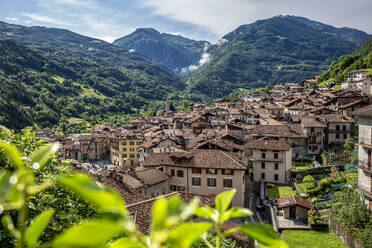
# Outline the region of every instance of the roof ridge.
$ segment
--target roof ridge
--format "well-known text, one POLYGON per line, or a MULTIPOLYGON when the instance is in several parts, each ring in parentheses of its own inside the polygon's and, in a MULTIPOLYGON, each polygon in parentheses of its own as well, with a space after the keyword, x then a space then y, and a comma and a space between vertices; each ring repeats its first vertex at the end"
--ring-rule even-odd
POLYGON ((222 152, 223 154, 232 160, 240 166, 244 166, 238 162, 230 156, 223 151, 222 152))
POLYGON ((132 207, 137 205, 149 202, 154 201, 158 199, 171 196, 175 195, 179 195, 179 192, 173 192, 171 193, 155 197, 142 201, 127 205, 126 207, 129 208, 127 207, 132 207))

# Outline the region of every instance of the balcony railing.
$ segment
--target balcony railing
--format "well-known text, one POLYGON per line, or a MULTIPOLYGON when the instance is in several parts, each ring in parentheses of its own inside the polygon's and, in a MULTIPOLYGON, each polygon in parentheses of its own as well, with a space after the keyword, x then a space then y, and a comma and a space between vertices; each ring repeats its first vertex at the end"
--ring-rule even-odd
POLYGON ((313 131, 315 132, 310 131, 309 133, 308 131, 308 136, 321 136, 322 134, 322 132, 320 131, 315 131, 317 132, 313 131))
POLYGON ((351 129, 349 128, 345 128, 347 129, 328 129, 328 133, 347 133, 351 131, 351 129))
POLYGON ((372 149, 372 140, 371 138, 363 137, 359 137, 359 144, 366 148, 372 149))
POLYGON ((372 173, 372 164, 371 160, 368 164, 368 160, 359 160, 358 162, 358 166, 356 166, 360 169, 361 169, 366 172, 371 173, 372 173))
POLYGON ((268 157, 264 158, 260 157, 256 158, 254 156, 252 160, 254 161, 269 162, 283 162, 283 158, 274 158, 270 157, 270 158, 268 157))

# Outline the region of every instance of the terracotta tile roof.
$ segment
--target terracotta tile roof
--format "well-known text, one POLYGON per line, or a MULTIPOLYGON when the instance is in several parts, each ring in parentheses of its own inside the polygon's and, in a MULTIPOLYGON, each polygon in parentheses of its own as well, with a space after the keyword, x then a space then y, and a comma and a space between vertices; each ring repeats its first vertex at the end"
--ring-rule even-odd
POLYGON ((310 201, 301 197, 295 196, 289 196, 291 197, 287 197, 278 199, 278 208, 282 208, 292 206, 297 206, 295 205, 301 206, 308 209, 312 209, 313 207, 310 201))
POLYGON ((283 141, 273 140, 252 140, 252 141, 248 143, 247 147, 250 149, 270 150, 279 150, 288 151, 291 149, 291 145, 283 141))
POLYGON ((123 183, 127 184, 125 185, 129 185, 134 189, 138 189, 143 187, 144 185, 141 181, 134 177, 128 174, 122 174, 122 179, 123 183))
POLYGON ((372 104, 367 106, 352 112, 351 115, 355 116, 364 117, 370 117, 368 118, 372 117, 372 104))
POLYGON ((159 170, 155 168, 142 168, 135 171, 135 176, 141 180, 144 185, 149 186, 155 185, 165 181, 166 180, 170 178, 170 176, 159 170))
POLYGON ((206 206, 204 205, 214 206, 214 196, 211 195, 209 196, 196 195, 194 194, 183 192, 175 192, 166 195, 146 200, 139 202, 133 204, 127 205, 127 208, 133 217, 134 222, 137 226, 140 231, 144 233, 148 233, 150 229, 151 225, 152 206, 156 200, 162 197, 166 197, 167 198, 178 195, 186 202, 188 203, 195 197, 200 197, 200 206, 206 206))
POLYGON ((144 200, 146 199, 133 188, 122 181, 122 177, 114 171, 103 171, 98 174, 92 174, 90 173, 86 170, 78 170, 78 172, 81 172, 89 175, 95 179, 97 181, 116 190, 121 196, 126 204, 133 204, 144 200))
POLYGON ((305 128, 314 127, 325 128, 326 126, 325 124, 321 123, 318 119, 309 117, 302 117, 304 118, 300 118, 300 120, 304 128, 305 126, 305 128))
POLYGON ((199 149, 191 152, 181 153, 154 153, 150 154, 144 162, 144 167, 156 167, 162 165, 168 165, 184 167, 210 168, 221 169, 230 169, 245 170, 246 168, 245 166, 248 162, 248 158, 234 153, 225 152, 220 150, 209 150, 199 149))
POLYGON ((306 138, 307 136, 302 127, 300 124, 292 124, 288 125, 270 125, 256 126, 252 131, 251 129, 251 134, 254 136, 272 137, 276 137, 297 138, 306 138))

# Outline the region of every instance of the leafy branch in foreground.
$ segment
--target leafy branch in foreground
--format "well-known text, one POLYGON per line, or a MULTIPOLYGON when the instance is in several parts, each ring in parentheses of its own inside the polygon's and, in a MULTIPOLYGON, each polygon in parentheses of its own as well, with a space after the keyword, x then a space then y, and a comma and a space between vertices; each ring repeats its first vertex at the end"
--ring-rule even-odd
POLYGON ((16 241, 16 246, 20 248, 27 247, 35 247, 42 233, 48 224, 54 212, 52 209, 44 212, 35 218, 30 225, 27 226, 29 211, 28 206, 28 202, 31 197, 52 186, 55 182, 47 180, 40 184, 36 184, 34 172, 40 170, 47 162, 50 156, 56 152, 58 148, 58 144, 47 145, 34 152, 28 157, 22 158, 18 150, 11 144, 4 142, 0 142, 0 148, 11 165, 13 165, 14 171, 6 170, 0 170, 0 214, 2 211, 17 210, 17 224, 14 223, 10 215, 4 215, 1 220, 4 226, 8 229, 10 233, 16 241))
POLYGON ((47 162, 50 155, 58 148, 57 144, 45 146, 23 159, 14 145, 0 142, 0 148, 14 168, 14 172, 2 170, 0 174, 0 211, 16 210, 18 219, 17 225, 12 222, 12 218, 8 215, 3 216, 2 221, 16 241, 16 246, 20 248, 39 247, 70 248, 76 247, 87 248, 94 247, 125 248, 129 247, 140 248, 163 248, 174 247, 187 248, 198 242, 202 241, 210 248, 214 247, 220 248, 226 238, 235 232, 240 232, 252 238, 265 245, 272 247, 288 247, 270 226, 256 223, 244 224, 232 229, 222 232, 222 224, 230 219, 248 216, 253 213, 248 209, 236 207, 229 208, 235 193, 235 189, 221 193, 215 199, 215 208, 199 206, 199 199, 195 198, 188 204, 184 203, 178 195, 168 198, 163 197, 156 200, 153 206, 151 228, 148 234, 141 233, 135 225, 123 201, 117 192, 92 180, 89 176, 82 174, 65 175, 59 176, 56 183, 75 194, 80 198, 95 206, 99 213, 99 217, 74 226, 46 243, 40 244, 39 239, 54 214, 54 210, 50 209, 43 212, 34 219, 31 224, 28 224, 28 202, 30 197, 35 195, 54 184, 54 181, 46 181, 40 184, 35 184, 34 171, 43 167, 47 162), (208 241, 207 235, 215 234, 215 245, 208 241), (196 223, 192 221, 192 217, 198 217, 202 219, 196 223), (203 223, 203 219, 209 220, 203 223))

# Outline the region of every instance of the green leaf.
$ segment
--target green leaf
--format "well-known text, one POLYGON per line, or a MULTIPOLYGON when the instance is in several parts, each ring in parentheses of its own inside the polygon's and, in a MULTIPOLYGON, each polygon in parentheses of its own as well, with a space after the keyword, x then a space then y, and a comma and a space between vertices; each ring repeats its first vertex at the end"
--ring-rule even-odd
POLYGON ((237 189, 233 189, 228 191, 223 192, 216 196, 215 201, 216 209, 221 213, 222 213, 227 210, 230 205, 233 198, 235 194, 236 190, 237 189))
POLYGON ((15 168, 22 169, 24 168, 24 164, 21 158, 21 156, 19 152, 15 146, 11 144, 5 143, 7 142, 1 142, 0 140, 0 149, 2 149, 4 153, 4 154, 10 162, 15 168))
POLYGON ((222 223, 230 219, 234 218, 238 218, 242 217, 251 216, 253 215, 253 212, 251 210, 244 208, 237 207, 233 207, 228 210, 223 214, 221 215, 220 220, 222 223))
POLYGON ((110 245, 109 248, 142 248, 143 246, 139 243, 129 238, 125 237, 117 240, 110 245))
POLYGON ((185 223, 180 225, 171 231, 168 238, 168 243, 173 247, 186 248, 190 247, 193 243, 200 239, 201 235, 211 229, 213 225, 210 223, 185 223))
POLYGON ((84 174, 76 174, 74 175, 65 175, 58 178, 57 182, 75 193, 81 198, 95 205, 100 211, 105 212, 111 212, 118 213, 124 215, 128 214, 125 204, 119 194, 113 190, 107 187, 100 185, 94 181, 88 176, 84 174))
POLYGON ((212 208, 208 206, 203 206, 205 207, 197 207, 194 212, 195 215, 202 218, 206 218, 214 222, 218 222, 219 212, 215 209, 212 208))
POLYGON ((6 227, 12 236, 16 239, 18 239, 20 237, 20 233, 15 227, 12 218, 11 219, 10 215, 4 215, 1 220, 4 227, 6 227))
POLYGON ((47 226, 54 213, 54 209, 50 209, 43 212, 38 216, 34 219, 33 223, 29 226, 25 233, 25 241, 27 245, 27 247, 34 247, 37 243, 38 240, 43 232, 47 226))
POLYGON ((93 248, 104 247, 109 240, 124 231, 121 225, 115 222, 103 220, 96 220, 87 223, 81 224, 77 226, 71 228, 60 235, 55 239, 53 243, 53 247, 58 248, 77 248, 75 247, 84 248, 93 248))
POLYGON ((10 189, 12 186, 11 182, 10 184, 10 179, 11 175, 10 172, 4 170, 0 172, 0 203, 5 202, 9 193, 10 189))
POLYGON ((287 247, 286 243, 285 243, 279 239, 279 237, 277 233, 271 226, 267 224, 253 223, 248 223, 244 224, 239 227, 239 231, 256 240, 260 243, 269 246, 280 248, 287 248, 287 247))
POLYGON ((160 199, 156 200, 153 206, 152 213, 152 228, 154 231, 163 229, 166 225, 167 214, 168 214, 167 208, 168 208, 167 204, 167 200, 164 198, 158 198, 160 199))
POLYGON ((37 170, 41 168, 46 164, 50 157, 50 156, 56 152, 57 152, 59 145, 58 143, 53 143, 55 144, 49 144, 42 147, 36 151, 31 154, 31 164, 33 169, 37 170))

